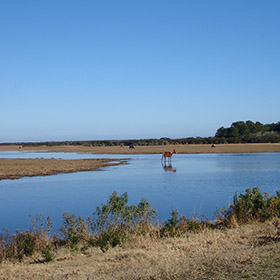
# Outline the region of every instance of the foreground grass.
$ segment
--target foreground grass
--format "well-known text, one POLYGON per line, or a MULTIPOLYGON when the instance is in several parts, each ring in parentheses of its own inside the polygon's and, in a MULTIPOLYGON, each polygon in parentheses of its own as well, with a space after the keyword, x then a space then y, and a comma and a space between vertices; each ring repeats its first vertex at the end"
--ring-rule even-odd
POLYGON ((104 253, 99 248, 90 248, 82 253, 74 253, 64 248, 58 249, 54 260, 49 263, 39 263, 40 255, 24 259, 21 263, 1 263, 0 268, 0 279, 121 279, 280 279, 280 238, 271 222, 267 222, 240 226, 232 229, 218 230, 206 229, 198 233, 191 233, 187 236, 160 239, 147 236, 139 236, 123 245, 112 248, 104 253))
POLYGON ((228 210, 222 209, 217 212, 217 219, 215 223, 188 219, 183 216, 179 218, 177 211, 173 210, 170 218, 164 225, 155 225, 156 212, 147 201, 143 200, 137 205, 127 205, 128 198, 126 193, 120 196, 114 191, 107 204, 97 207, 93 219, 84 220, 66 212, 63 217, 63 224, 60 230, 61 236, 50 236, 51 219, 45 220, 40 216, 33 220, 33 230, 12 235, 2 235, 0 241, 0 279, 136 279, 267 279, 280 279, 280 192, 275 197, 260 193, 258 188, 248 189, 244 195, 235 195, 233 204, 228 210))

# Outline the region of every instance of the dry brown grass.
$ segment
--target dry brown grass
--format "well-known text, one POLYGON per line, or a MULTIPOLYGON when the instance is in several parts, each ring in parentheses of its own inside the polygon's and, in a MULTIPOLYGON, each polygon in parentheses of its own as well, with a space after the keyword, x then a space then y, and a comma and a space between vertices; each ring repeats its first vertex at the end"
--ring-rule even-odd
MULTIPOLYGON (((216 148, 212 148, 211 145, 205 144, 180 145, 148 146, 135 146, 135 149, 130 149, 124 145, 123 147, 117 146, 104 146, 100 147, 80 146, 57 146, 49 147, 45 146, 35 147, 24 147, 23 151, 27 150, 34 151, 39 150, 43 150, 61 152, 73 152, 86 153, 109 154, 160 154, 166 151, 170 151, 175 148, 178 153, 242 153, 274 152, 280 152, 280 143, 263 143, 259 144, 216 144, 216 148)), ((0 146, 0 151, 14 150, 18 150, 18 146, 0 146)))
POLYGON ((280 239, 271 223, 244 226, 222 231, 207 229, 200 233, 193 233, 188 236, 178 238, 154 239, 146 237, 135 237, 133 241, 125 243, 123 247, 115 247, 102 254, 100 249, 92 248, 83 254, 74 254, 62 249, 58 252, 53 262, 44 264, 34 263, 34 259, 27 259, 21 264, 4 263, 0 265, 0 279, 109 279, 133 279, 137 280, 144 279, 269 279, 280 279, 280 250, 280 239))
POLYGON ((17 179, 26 176, 40 176, 51 175, 59 173, 66 173, 82 171, 86 171, 99 170, 100 168, 114 165, 125 164, 127 160, 107 159, 85 159, 73 160, 51 159, 0 159, 0 179, 17 179))

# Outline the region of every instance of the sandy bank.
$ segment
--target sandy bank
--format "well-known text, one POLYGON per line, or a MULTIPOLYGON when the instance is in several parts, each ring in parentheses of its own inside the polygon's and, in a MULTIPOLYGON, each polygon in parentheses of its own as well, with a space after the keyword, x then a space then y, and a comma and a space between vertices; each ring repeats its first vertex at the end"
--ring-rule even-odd
MULTIPOLYGON (((72 146, 68 145, 64 146, 56 146, 50 147, 46 146, 34 147, 23 147, 22 151, 34 151, 43 150, 59 152, 72 152, 85 153, 108 154, 160 154, 165 151, 169 151, 175 148, 178 153, 190 154, 201 153, 255 153, 276 152, 280 152, 280 143, 264 143, 260 144, 217 144, 214 149, 208 144, 201 145, 197 144, 187 145, 177 145, 155 146, 135 146, 135 149, 130 149, 126 146, 121 147, 119 146, 106 146, 102 147, 80 146, 72 146)), ((18 146, 0 146, 0 151, 18 150, 18 146)))
POLYGON ((114 159, 80 159, 74 160, 52 159, 0 159, 0 179, 17 179, 23 177, 30 176, 39 176, 52 175, 60 173, 67 173, 83 171, 89 171, 98 170, 103 167, 124 164, 128 161, 124 160, 114 159))

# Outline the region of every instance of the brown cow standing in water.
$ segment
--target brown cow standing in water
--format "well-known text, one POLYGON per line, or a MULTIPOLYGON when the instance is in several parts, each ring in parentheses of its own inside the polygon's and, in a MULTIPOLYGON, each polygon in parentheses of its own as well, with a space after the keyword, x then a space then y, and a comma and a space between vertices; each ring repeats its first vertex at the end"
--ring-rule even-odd
POLYGON ((164 159, 165 162, 167 157, 169 162, 170 160, 171 162, 171 158, 174 153, 176 154, 176 150, 174 149, 173 151, 169 152, 164 152, 162 156, 162 161, 164 159))

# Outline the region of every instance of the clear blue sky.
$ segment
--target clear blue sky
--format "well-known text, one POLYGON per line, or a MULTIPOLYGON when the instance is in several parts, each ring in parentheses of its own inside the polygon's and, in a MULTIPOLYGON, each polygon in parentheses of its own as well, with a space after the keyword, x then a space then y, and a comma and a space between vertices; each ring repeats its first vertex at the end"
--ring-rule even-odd
POLYGON ((264 0, 191 0, 126 0, 111 1, 77 0, 0 0, 0 7, 0 142, 64 140, 117 139, 204 136, 213 136, 218 128, 239 120, 249 120, 270 123, 279 121, 280 85, 280 0, 264 0))

